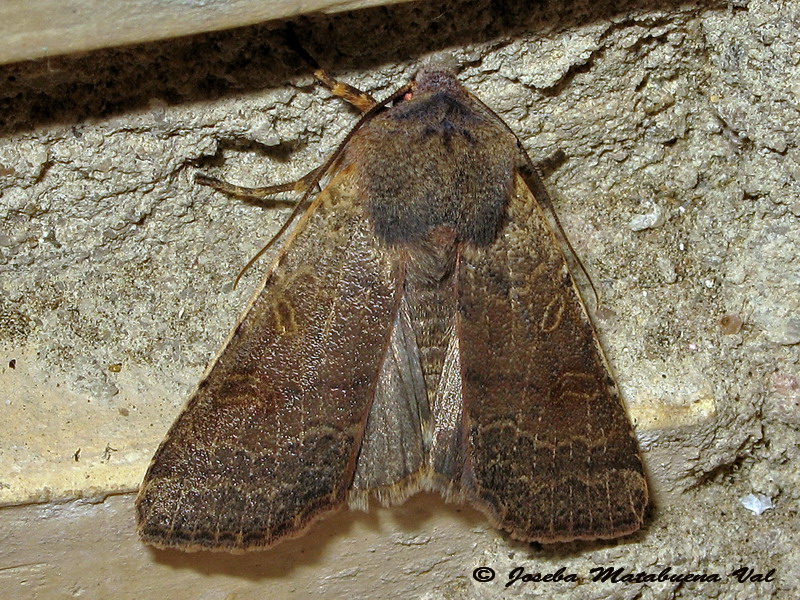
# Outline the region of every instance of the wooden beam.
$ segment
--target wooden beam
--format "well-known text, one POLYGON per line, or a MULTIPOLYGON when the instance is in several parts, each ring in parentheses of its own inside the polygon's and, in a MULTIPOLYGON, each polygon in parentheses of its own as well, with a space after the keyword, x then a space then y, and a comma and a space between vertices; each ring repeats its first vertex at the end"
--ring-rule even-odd
POLYGON ((392 4, 408 0, 3 0, 0 4, 0 64, 149 41, 224 29, 316 12, 337 12, 384 4, 392 4))

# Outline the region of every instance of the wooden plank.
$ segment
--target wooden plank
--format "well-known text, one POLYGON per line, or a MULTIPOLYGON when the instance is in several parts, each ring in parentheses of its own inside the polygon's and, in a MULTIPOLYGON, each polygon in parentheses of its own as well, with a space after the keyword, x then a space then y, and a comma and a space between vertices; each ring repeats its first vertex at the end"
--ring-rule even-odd
POLYGON ((384 4, 392 4, 405 0, 111 0, 5 0, 0 3, 0 64, 123 45, 224 29, 315 12, 337 12, 384 4))

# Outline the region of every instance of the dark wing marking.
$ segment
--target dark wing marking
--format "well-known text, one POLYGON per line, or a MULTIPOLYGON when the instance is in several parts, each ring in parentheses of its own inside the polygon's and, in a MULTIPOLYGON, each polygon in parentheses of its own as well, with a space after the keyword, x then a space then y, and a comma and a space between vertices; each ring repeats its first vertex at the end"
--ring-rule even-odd
POLYGON ((378 246, 355 190, 353 167, 345 168, 312 204, 240 325, 155 454, 137 499, 140 534, 150 544, 161 547, 231 549, 268 546, 283 537, 296 535, 319 515, 344 503, 354 477, 361 443, 400 301, 400 265, 378 246))
POLYGON ((498 526, 520 540, 545 542, 614 537, 636 530, 641 524, 648 496, 635 436, 608 370, 594 330, 572 280, 564 258, 536 200, 521 177, 517 176, 505 228, 489 248, 464 245, 457 268, 459 305, 456 328, 460 345, 465 463, 461 487, 466 496, 498 526))

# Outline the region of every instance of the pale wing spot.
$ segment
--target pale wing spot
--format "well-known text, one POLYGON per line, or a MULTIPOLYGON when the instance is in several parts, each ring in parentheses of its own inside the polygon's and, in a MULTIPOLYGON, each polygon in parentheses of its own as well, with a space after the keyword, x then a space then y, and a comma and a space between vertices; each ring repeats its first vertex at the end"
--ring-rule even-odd
POLYGON ((567 390, 561 394, 557 399, 567 401, 570 405, 574 405, 578 404, 578 401, 584 401, 588 406, 588 402, 593 398, 594 394, 589 393, 581 391, 573 390, 567 390))
POLYGON ((334 319, 336 315, 336 311, 338 300, 338 296, 334 301, 328 312, 322 334, 323 338, 328 341, 329 336, 334 319))
POLYGON ((316 274, 309 265, 298 266, 291 274, 281 273, 280 279, 275 281, 273 287, 276 291, 274 300, 271 309, 277 330, 280 336, 287 335, 297 335, 300 328, 297 318, 297 314, 292 304, 285 299, 287 291, 299 285, 304 285, 311 290, 319 287, 316 281, 316 274), (299 282, 303 279, 309 282, 299 282))
POLYGON ((291 335, 297 332, 297 324, 295 318, 295 312, 291 303, 282 298, 277 298, 272 307, 275 325, 279 335, 291 335))
POLYGON ((530 280, 531 284, 532 284, 541 277, 544 273, 546 269, 546 265, 544 261, 541 261, 531 270, 530 275, 530 280))
POLYGON ((561 324, 566 307, 566 301, 562 294, 558 294, 553 297, 545 308, 540 324, 540 327, 543 332, 548 333, 555 331, 561 324))
POLYGON ((550 397, 553 401, 557 402, 563 398, 575 398, 579 399, 590 400, 598 394, 597 378, 590 373, 572 372, 566 372, 561 375, 559 379, 552 387, 550 391, 550 397))
MULTIPOLYGON (((637 506, 635 504, 632 492, 634 485, 627 485, 628 496, 628 500, 630 508, 630 512, 633 514, 638 514, 637 506)), ((631 478, 626 478, 629 479, 631 478)))

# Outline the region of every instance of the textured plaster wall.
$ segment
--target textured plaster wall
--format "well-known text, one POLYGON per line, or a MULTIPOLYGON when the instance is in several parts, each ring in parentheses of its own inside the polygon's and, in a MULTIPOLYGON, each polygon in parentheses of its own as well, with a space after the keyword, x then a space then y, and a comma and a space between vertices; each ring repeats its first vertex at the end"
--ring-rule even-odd
POLYGON ((559 147, 569 157, 547 181, 562 223, 603 300, 594 318, 637 428, 654 492, 653 508, 643 531, 618 542, 533 546, 509 541, 470 509, 445 504, 433 496, 419 496, 401 507, 335 515, 301 538, 268 551, 237 557, 147 550, 134 537, 133 496, 150 456, 237 318, 271 260, 264 259, 232 290, 235 274, 286 218, 287 209, 266 210, 221 196, 192 182, 197 169, 249 186, 292 180, 322 162, 355 122, 355 113, 314 84, 307 67, 286 45, 283 22, 136 47, 3 67, 0 106, 0 500, 0 585, 18 598, 111 597, 233 598, 298 597, 321 592, 327 597, 444 598, 789 598, 800 594, 800 542, 797 525, 800 406, 800 268, 797 260, 800 226, 800 4, 792 1, 647 2, 488 2, 423 2, 294 21, 301 43, 337 76, 382 98, 412 74, 418 58, 449 48, 464 66, 461 79, 515 129, 533 157, 545 158, 559 147), (721 573, 723 583, 592 584, 588 570, 597 565, 650 571, 721 573), (580 576, 580 583, 531 583, 504 588, 508 572, 516 566, 545 573, 561 567, 580 576), (770 582, 737 583, 725 575, 743 565, 774 574, 770 582), (497 580, 479 584, 471 576, 478 565, 496 569, 497 580))

